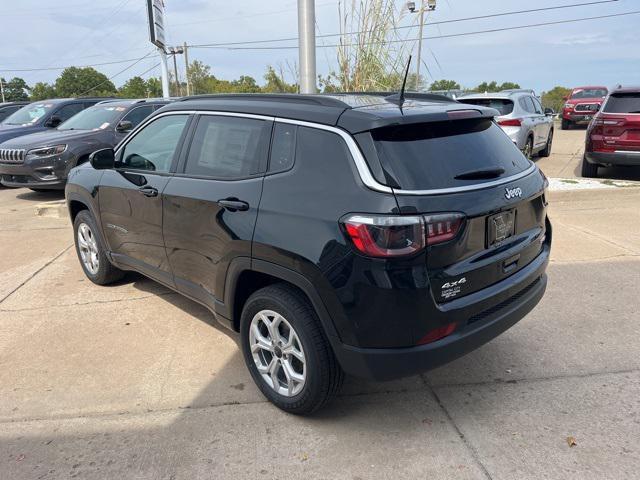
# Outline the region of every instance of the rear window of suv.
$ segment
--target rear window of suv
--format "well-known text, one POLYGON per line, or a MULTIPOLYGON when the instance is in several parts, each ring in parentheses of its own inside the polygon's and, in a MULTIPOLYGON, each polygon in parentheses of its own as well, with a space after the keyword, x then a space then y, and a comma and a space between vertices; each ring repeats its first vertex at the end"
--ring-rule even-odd
POLYGON ((462 103, 470 104, 488 107, 493 108, 499 111, 501 115, 508 115, 512 113, 514 108, 514 104, 512 100, 506 99, 494 99, 490 98, 476 99, 467 99, 461 98, 457 100, 462 103))
MULTIPOLYGON (((373 130, 369 134, 387 179, 387 184, 406 190, 425 190, 458 187, 492 181, 521 173, 530 167, 531 162, 525 158, 507 135, 491 119, 471 119, 388 127, 373 130)), ((371 156, 372 150, 363 145, 363 149, 371 156)), ((360 143, 368 143, 367 139, 363 142, 361 137, 360 143)))
POLYGON ((608 99, 602 110, 607 113, 640 114, 640 92, 627 92, 623 93, 613 93, 608 99))

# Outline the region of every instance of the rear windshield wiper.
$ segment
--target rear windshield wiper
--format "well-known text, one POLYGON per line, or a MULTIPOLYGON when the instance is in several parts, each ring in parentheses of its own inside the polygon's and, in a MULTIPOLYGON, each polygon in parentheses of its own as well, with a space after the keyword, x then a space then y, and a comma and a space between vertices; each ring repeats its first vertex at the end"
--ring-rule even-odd
POLYGON ((457 180, 465 180, 486 179, 495 178, 500 176, 505 173, 505 169, 501 167, 492 167, 490 168, 480 169, 469 171, 459 174, 454 177, 457 180))

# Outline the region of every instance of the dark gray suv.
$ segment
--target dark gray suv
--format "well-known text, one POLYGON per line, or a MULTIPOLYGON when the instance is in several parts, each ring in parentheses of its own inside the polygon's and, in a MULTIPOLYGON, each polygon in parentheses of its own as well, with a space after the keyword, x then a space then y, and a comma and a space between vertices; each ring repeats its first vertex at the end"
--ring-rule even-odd
POLYGON ((168 102, 164 100, 107 100, 99 103, 79 113, 55 129, 14 138, 0 145, 0 178, 3 185, 9 187, 27 187, 33 190, 58 189, 64 188, 69 170, 78 165, 85 162, 93 151, 104 148, 111 148, 118 144, 131 130, 156 110, 168 102))

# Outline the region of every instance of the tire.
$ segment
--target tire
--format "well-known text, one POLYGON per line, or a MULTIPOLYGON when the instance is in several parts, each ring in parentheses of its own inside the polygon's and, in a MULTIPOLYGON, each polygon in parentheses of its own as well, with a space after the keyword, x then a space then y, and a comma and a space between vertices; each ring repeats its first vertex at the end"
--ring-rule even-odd
POLYGON ((598 164, 593 164, 588 162, 585 157, 583 157, 581 169, 581 173, 582 177, 589 178, 593 178, 597 177, 598 173, 598 164))
POLYGON ((106 249, 100 237, 93 217, 88 210, 82 210, 77 215, 74 221, 74 239, 76 251, 82 268, 86 276, 94 283, 100 285, 106 285, 114 282, 122 278, 125 273, 121 270, 113 266, 105 254, 106 249))
POLYGON ((338 363, 321 326, 315 310, 304 295, 295 288, 285 284, 274 284, 261 289, 252 294, 246 302, 242 312, 240 330, 242 348, 246 364, 254 381, 266 398, 279 408, 290 413, 300 415, 309 415, 324 406, 339 390, 344 379, 344 374, 338 363), (274 346, 273 337, 282 341, 274 346), (271 332, 276 322, 276 330, 272 336, 271 332), (258 363, 262 364, 262 373, 258 368, 258 363), (267 346, 272 350, 262 348, 261 344, 267 346), (304 381, 292 380, 296 376, 304 381))
POLYGON ((571 122, 565 119, 562 119, 561 124, 561 129, 564 130, 570 130, 571 128, 571 122))
POLYGON ((533 137, 528 137, 527 141, 523 150, 523 153, 530 161, 533 157, 533 137))
POLYGON ((539 156, 542 157, 549 157, 551 153, 552 143, 553 141, 554 131, 555 130, 551 129, 544 149, 539 152, 539 156))

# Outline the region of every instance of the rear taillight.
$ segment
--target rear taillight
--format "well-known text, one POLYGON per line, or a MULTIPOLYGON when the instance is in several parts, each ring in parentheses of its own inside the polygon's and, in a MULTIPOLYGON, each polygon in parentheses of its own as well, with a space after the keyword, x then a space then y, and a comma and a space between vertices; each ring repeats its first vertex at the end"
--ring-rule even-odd
POLYGON ((383 258, 398 257, 411 255, 420 251, 428 245, 433 245, 453 239, 460 229, 464 218, 463 214, 454 213, 424 216, 397 216, 354 214, 343 219, 342 223, 346 232, 356 249, 367 256, 383 258))
POLYGON ((501 126, 511 126, 520 127, 522 124, 522 120, 517 118, 515 119, 502 119, 498 120, 498 124, 501 126))
POLYGON ((426 226, 426 239, 427 245, 433 245, 451 240, 456 236, 462 224, 464 217, 462 214, 454 213, 431 215, 424 217, 426 226))

